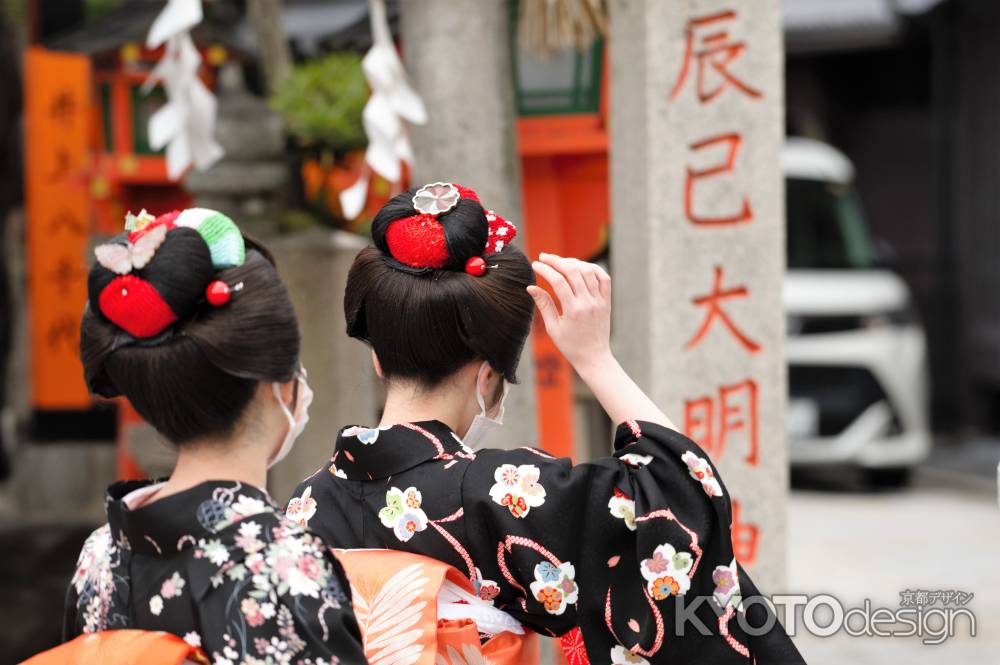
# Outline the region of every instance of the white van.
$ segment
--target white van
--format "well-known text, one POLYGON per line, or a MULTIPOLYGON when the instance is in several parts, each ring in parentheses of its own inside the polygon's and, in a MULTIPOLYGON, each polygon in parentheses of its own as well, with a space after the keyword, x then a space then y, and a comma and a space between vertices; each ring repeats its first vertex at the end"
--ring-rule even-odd
POLYGON ((929 455, 931 440, 928 424, 929 384, 924 330, 918 318, 911 293, 901 278, 881 264, 853 186, 854 167, 845 155, 828 145, 810 139, 788 138, 782 155, 787 192, 787 247, 788 269, 784 290, 788 332, 787 349, 789 377, 788 427, 790 460, 793 465, 849 464, 866 470, 872 484, 905 485, 911 469, 929 455))

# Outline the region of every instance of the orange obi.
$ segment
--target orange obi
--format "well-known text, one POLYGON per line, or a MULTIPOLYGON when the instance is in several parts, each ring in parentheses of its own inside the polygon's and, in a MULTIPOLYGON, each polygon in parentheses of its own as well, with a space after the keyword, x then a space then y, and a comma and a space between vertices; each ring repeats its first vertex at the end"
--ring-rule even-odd
POLYGON ((470 581, 453 567, 431 558, 395 550, 334 550, 350 581, 355 613, 364 639, 365 653, 371 664, 404 662, 416 665, 463 665, 488 662, 494 665, 537 665, 539 661, 538 638, 513 618, 476 595, 470 581), (483 642, 480 637, 481 633, 489 637, 483 642))
POLYGON ((198 663, 205 664, 209 662, 201 650, 188 644, 180 637, 166 632, 123 629, 83 634, 70 641, 36 655, 25 661, 21 665, 132 665, 139 663, 146 665, 181 665, 187 663, 198 663))

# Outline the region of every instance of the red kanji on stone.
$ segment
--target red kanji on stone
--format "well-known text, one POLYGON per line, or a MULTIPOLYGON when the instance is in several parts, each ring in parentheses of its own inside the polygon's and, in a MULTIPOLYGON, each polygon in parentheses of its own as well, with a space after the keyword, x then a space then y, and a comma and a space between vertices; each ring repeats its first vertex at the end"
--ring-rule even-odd
POLYGON ((744 196, 738 211, 732 214, 717 216, 699 215, 695 210, 695 186, 698 181, 705 180, 734 172, 736 158, 742 143, 742 136, 737 133, 728 133, 711 137, 695 142, 689 146, 692 153, 701 151, 719 145, 726 145, 726 158, 717 165, 701 169, 687 168, 684 195, 684 204, 685 216, 691 224, 713 226, 724 226, 753 221, 753 211, 748 197, 744 196))
POLYGON ((716 266, 712 292, 706 295, 693 298, 692 302, 696 305, 705 307, 707 312, 702 324, 685 346, 684 350, 690 350, 698 346, 708 333, 716 319, 720 320, 725 327, 740 344, 743 348, 752 353, 756 353, 761 350, 761 346, 750 338, 737 327, 721 305, 723 301, 735 298, 746 298, 750 293, 745 286, 722 288, 723 270, 722 266, 716 266))
POLYGON ((759 527, 755 524, 742 522, 740 518, 741 504, 735 498, 732 502, 732 522, 731 533, 734 555, 739 562, 744 565, 752 565, 756 560, 760 531, 759 527))
POLYGON ((736 12, 730 10, 694 18, 688 21, 685 31, 685 51, 679 75, 670 93, 670 100, 675 99, 683 89, 690 73, 692 60, 696 60, 696 80, 698 101, 703 104, 712 102, 727 89, 734 88, 751 98, 758 99, 762 97, 762 93, 739 78, 729 68, 743 53, 747 47, 746 42, 731 40, 726 24, 738 18, 736 12))
POLYGON ((748 379, 737 383, 720 386, 717 395, 708 395, 684 401, 684 428, 686 434, 708 452, 717 464, 722 458, 727 444, 732 435, 740 433, 745 434, 747 451, 744 461, 748 465, 757 466, 759 458, 758 384, 754 380, 748 379))

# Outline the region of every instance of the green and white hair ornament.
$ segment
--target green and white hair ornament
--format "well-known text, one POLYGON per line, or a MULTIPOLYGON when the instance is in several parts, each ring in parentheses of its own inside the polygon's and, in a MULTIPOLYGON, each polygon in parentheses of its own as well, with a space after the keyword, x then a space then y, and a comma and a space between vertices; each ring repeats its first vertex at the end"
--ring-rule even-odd
POLYGON ((217 211, 201 208, 184 209, 174 221, 175 226, 192 228, 200 234, 209 248, 214 267, 219 270, 240 266, 245 262, 245 245, 243 237, 237 225, 227 216, 217 211))

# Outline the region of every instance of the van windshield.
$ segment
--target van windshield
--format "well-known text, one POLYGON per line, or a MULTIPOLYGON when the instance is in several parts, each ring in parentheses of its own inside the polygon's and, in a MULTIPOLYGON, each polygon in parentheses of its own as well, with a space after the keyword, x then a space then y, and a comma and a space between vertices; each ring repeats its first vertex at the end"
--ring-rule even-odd
POLYGON ((849 186, 814 180, 786 178, 787 227, 787 255, 788 267, 794 269, 870 269, 876 267, 876 255, 856 193, 849 186))

